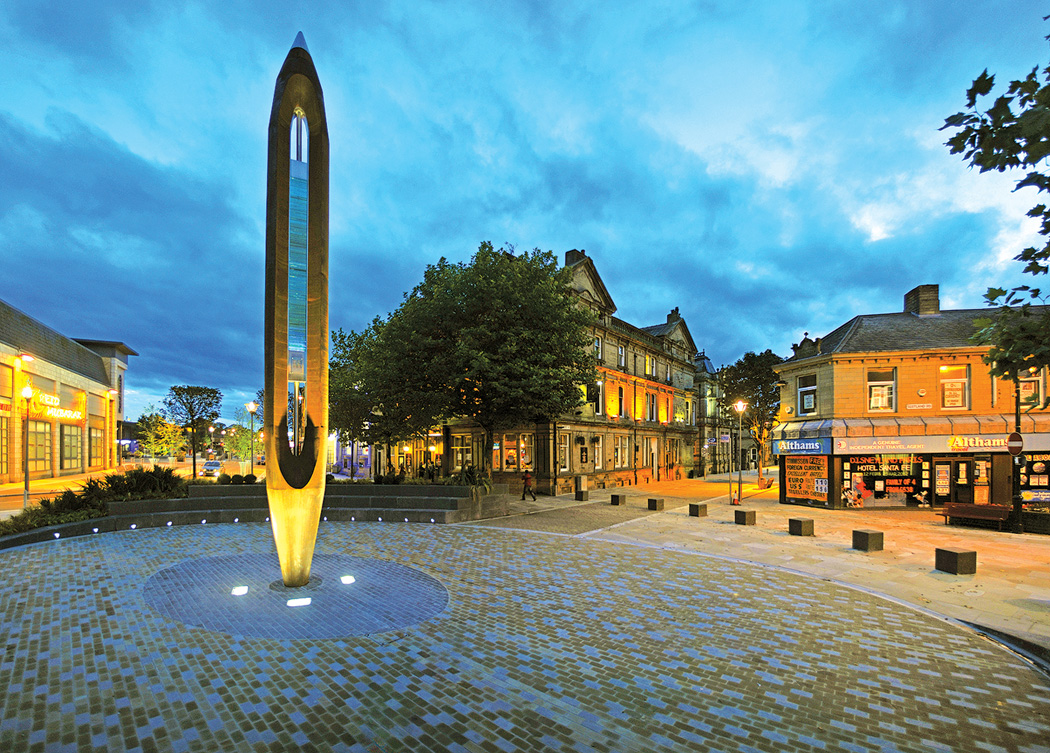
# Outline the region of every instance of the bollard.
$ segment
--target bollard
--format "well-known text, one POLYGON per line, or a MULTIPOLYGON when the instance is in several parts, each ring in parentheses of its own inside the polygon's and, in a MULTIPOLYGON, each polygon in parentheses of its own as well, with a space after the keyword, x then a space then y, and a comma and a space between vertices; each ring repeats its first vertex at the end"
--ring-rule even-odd
POLYGON ((706 517, 708 514, 707 504, 703 503, 689 503, 689 515, 693 517, 706 517))

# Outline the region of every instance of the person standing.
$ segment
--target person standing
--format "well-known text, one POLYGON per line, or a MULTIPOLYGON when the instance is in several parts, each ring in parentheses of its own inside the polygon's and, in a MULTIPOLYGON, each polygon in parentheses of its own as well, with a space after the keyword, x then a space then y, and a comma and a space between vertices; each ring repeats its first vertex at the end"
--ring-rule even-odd
POLYGON ((523 484, 523 490, 521 499, 525 501, 526 494, 530 495, 535 502, 536 496, 532 488, 532 477, 529 471, 526 469, 522 478, 523 484))

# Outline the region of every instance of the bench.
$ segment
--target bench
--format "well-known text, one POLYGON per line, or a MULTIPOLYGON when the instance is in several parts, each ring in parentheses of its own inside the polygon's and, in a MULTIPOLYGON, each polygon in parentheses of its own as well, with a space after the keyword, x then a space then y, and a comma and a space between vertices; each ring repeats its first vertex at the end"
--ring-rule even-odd
POLYGON ((951 524, 952 518, 957 518, 971 520, 984 520, 997 522, 999 530, 1002 531, 1002 524, 1010 518, 1011 508, 1006 506, 987 504, 946 503, 941 512, 936 513, 945 518, 946 525, 951 524))

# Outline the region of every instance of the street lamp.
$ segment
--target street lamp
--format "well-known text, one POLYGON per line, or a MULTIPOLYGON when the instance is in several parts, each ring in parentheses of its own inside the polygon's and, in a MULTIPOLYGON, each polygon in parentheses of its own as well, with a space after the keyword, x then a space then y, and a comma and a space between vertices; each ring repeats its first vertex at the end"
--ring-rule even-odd
POLYGON ((250 418, 251 444, 251 468, 250 472, 254 477, 254 417, 258 408, 258 404, 254 401, 245 404, 245 408, 249 412, 250 418))
POLYGON ((738 455, 737 459, 738 467, 738 489, 737 502, 739 505, 742 501, 742 470, 743 458, 742 435, 742 416, 748 405, 745 401, 739 400, 732 405, 738 413, 738 455))
POLYGON ((214 453, 214 434, 215 426, 209 426, 209 449, 210 453, 214 453))
POLYGON ((21 395, 25 401, 25 410, 23 426, 23 446, 22 450, 23 456, 24 485, 23 498, 23 509, 27 509, 29 496, 29 455, 28 457, 29 443, 28 431, 29 429, 29 405, 33 392, 30 384, 26 382, 21 391, 21 395))

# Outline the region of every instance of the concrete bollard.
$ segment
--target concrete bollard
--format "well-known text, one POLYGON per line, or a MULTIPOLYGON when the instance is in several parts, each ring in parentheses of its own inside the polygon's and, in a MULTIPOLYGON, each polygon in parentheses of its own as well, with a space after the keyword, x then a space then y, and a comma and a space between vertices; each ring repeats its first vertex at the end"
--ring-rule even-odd
POLYGON ((708 514, 707 503, 689 503, 689 515, 693 517, 706 517, 708 514))
POLYGON ((791 518, 789 521, 789 534, 796 536, 814 536, 814 523, 813 519, 791 518))

